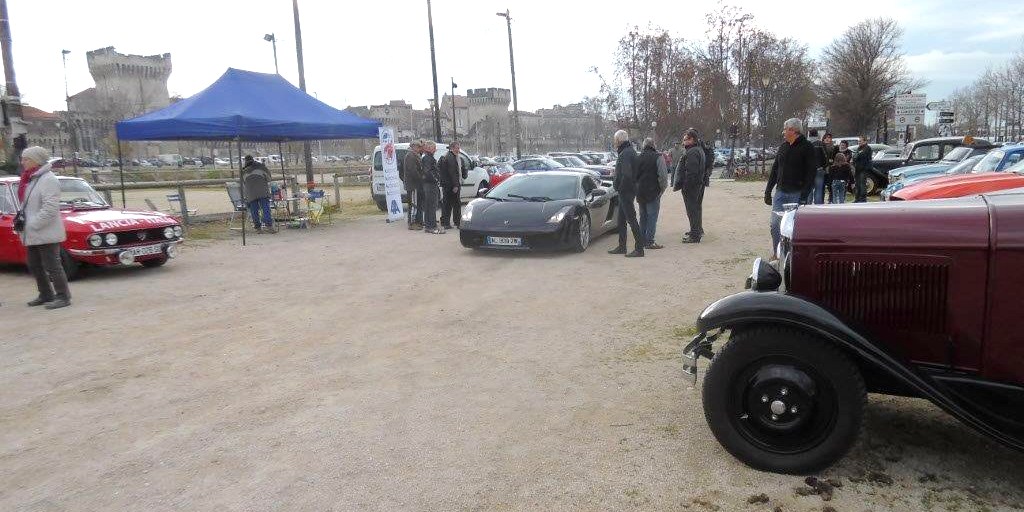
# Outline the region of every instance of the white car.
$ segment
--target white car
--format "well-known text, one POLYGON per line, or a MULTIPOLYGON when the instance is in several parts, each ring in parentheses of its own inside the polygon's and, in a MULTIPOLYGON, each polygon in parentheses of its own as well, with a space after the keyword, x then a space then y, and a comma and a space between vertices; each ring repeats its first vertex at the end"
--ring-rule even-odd
MULTIPOLYGON (((464 203, 476 198, 481 190, 489 187, 490 178, 485 168, 476 166, 465 152, 461 152, 460 156, 467 176, 461 183, 460 199, 464 203)), ((371 176, 371 196, 381 211, 386 211, 385 184, 380 148, 378 144, 374 149, 372 156, 370 172, 371 176)), ((409 150, 409 143, 399 143, 394 145, 399 166, 409 150)), ((437 150, 434 155, 439 161, 448 151, 447 144, 437 143, 437 150)), ((408 201, 403 183, 403 201, 408 201)))

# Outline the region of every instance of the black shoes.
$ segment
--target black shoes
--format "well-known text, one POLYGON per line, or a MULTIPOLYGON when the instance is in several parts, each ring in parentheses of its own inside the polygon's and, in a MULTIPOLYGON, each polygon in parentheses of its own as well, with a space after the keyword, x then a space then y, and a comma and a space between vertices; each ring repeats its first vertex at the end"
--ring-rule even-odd
POLYGON ((652 243, 645 246, 645 249, 649 249, 654 250, 665 248, 661 245, 656 243, 652 243))
POLYGON ((689 243, 700 243, 700 239, 699 237, 695 238, 688 234, 682 238, 682 243, 686 244, 689 243))
POLYGON ((70 306, 70 301, 67 299, 57 299, 51 302, 50 302, 45 305, 45 309, 50 310, 62 308, 70 306))
POLYGON ((37 297, 37 298, 27 303, 28 307, 33 307, 43 305, 55 300, 51 298, 47 299, 42 297, 37 297))
POLYGON ((626 254, 626 247, 624 246, 620 246, 608 251, 608 254, 626 254))
POLYGON ((642 248, 638 248, 624 256, 628 258, 633 257, 643 257, 645 256, 644 251, 642 248))

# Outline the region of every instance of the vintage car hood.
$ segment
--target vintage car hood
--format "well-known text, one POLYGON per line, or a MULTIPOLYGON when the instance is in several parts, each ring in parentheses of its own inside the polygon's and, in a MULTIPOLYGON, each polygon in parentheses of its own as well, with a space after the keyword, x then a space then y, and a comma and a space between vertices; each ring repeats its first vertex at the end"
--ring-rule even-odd
POLYGON ((796 214, 793 240, 795 246, 805 245, 853 247, 915 247, 934 246, 983 248, 989 245, 989 212, 986 200, 979 195, 955 199, 905 202, 858 203, 799 207, 796 214))
POLYGON ((99 232, 124 231, 161 227, 179 224, 173 217, 159 212, 150 212, 110 209, 84 210, 65 210, 61 212, 65 222, 65 227, 70 231, 99 232))
POLYGON ((502 228, 519 226, 530 227, 546 224, 547 220, 565 206, 582 204, 582 201, 576 199, 542 202, 518 201, 496 201, 485 198, 472 201, 473 206, 472 223, 474 229, 502 228))
POLYGON ((955 165, 955 163, 931 163, 929 164, 920 164, 908 166, 896 169, 889 172, 890 179, 896 179, 902 176, 905 179, 925 174, 929 174, 938 175, 944 173, 955 165))
POLYGON ((893 194, 893 198, 905 200, 952 198, 1024 186, 1024 176, 1016 173, 1000 172, 980 173, 945 176, 921 182, 904 188, 893 194))

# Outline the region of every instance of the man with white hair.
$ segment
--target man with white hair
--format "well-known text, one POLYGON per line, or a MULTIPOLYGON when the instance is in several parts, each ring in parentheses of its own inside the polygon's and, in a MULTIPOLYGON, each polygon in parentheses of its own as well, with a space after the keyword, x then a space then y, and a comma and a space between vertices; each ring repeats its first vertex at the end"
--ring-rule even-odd
POLYGON ((619 130, 612 136, 618 153, 613 184, 618 193, 619 205, 619 215, 618 224, 619 242, 617 247, 609 251, 609 254, 624 254, 628 257, 643 257, 645 243, 637 219, 635 203, 636 195, 639 158, 628 137, 628 133, 624 130, 619 130), (626 247, 627 234, 626 229, 627 223, 632 231, 635 243, 635 249, 627 254, 626 247))
POLYGON ((795 203, 806 204, 813 189, 817 172, 818 160, 814 146, 802 133, 802 122, 795 117, 784 122, 783 136, 785 140, 779 147, 766 188, 764 202, 773 208, 770 217, 770 230, 772 238, 772 250, 774 255, 781 238, 780 230, 781 214, 786 204, 795 203))

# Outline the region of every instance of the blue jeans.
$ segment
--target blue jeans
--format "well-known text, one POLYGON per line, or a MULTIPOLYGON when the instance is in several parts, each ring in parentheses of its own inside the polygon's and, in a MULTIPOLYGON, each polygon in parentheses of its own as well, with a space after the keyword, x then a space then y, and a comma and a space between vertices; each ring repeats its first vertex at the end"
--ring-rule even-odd
POLYGON ((263 224, 270 228, 273 223, 270 205, 270 199, 265 197, 252 200, 247 204, 255 227, 259 230, 263 224), (263 219, 261 224, 259 212, 262 211, 262 215, 263 219))
POLYGON ((832 195, 831 200, 831 204, 841 204, 845 203, 847 191, 847 182, 844 180, 834 180, 831 184, 832 195))
POLYGON ((784 211, 784 205, 790 203, 797 203, 800 201, 801 191, 793 192, 786 192, 776 188, 773 195, 772 204, 772 211, 770 215, 770 230, 772 238, 772 251, 773 255, 781 239, 780 229, 781 219, 780 213, 784 211))
POLYGON ((825 184, 826 171, 822 168, 818 168, 815 176, 814 187, 811 204, 824 204, 825 189, 826 183, 825 184))
POLYGON ((646 245, 650 245, 655 243, 656 226, 658 219, 660 208, 660 196, 653 200, 646 202, 639 202, 639 223, 642 238, 646 245))

